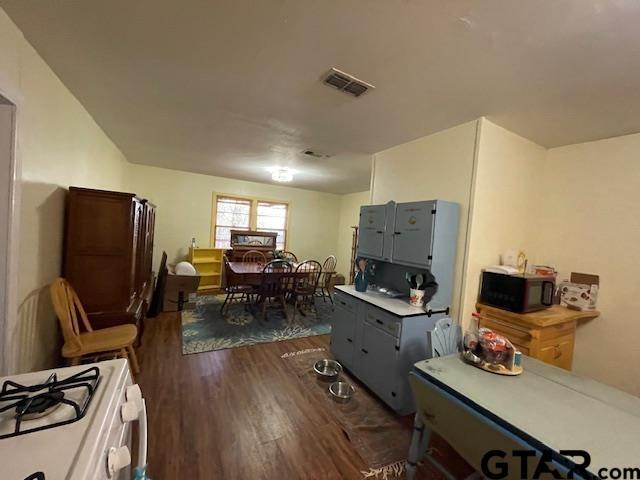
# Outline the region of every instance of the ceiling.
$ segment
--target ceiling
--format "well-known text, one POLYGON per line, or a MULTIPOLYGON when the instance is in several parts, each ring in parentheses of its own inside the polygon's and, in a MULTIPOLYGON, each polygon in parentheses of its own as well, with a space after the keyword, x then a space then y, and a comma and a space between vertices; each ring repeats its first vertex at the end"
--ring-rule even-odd
POLYGON ((29 40, 131 162, 254 181, 270 182, 269 167, 288 166, 297 172, 291 186, 337 193, 361 191, 369 187, 370 157, 373 152, 483 116, 546 147, 586 141, 640 131, 640 3, 635 0, 531 0, 516 2, 497 0, 267 0, 134 0, 0 0, 1 5, 29 40), (334 66, 377 87, 356 99, 323 85, 320 77, 334 66), (315 160, 299 153, 307 147, 332 156, 315 160))

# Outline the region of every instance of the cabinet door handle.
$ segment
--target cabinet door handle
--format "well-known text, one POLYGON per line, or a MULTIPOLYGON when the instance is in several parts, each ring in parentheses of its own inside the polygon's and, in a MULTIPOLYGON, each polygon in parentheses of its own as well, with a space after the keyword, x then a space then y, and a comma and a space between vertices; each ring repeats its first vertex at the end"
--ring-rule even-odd
POLYGON ((353 340, 349 338, 347 338, 347 341, 351 343, 353 342, 353 340))
POLYGON ((559 344, 554 346, 555 352, 554 359, 559 359, 562 355, 562 349, 561 351, 560 346, 559 344))
POLYGON ((376 233, 381 234, 385 232, 381 230, 377 230, 376 233))
POLYGON ((395 233, 394 231, 394 235, 399 235, 403 232, 396 231, 395 233))
POLYGON ((384 322, 379 319, 376 319, 376 323, 381 324, 379 325, 384 325, 384 322))
POLYGON ((361 349, 362 352, 366 354, 370 353, 365 349, 361 349))

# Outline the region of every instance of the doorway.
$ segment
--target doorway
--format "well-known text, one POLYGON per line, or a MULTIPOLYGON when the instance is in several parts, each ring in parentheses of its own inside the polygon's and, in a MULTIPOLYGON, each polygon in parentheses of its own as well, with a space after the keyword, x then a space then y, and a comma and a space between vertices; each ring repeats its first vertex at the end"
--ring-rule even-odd
POLYGON ((15 193, 16 179, 15 147, 16 143, 16 106, 4 96, 0 95, 0 374, 7 374, 9 369, 8 348, 9 325, 11 321, 15 321, 15 307, 13 300, 17 285, 17 276, 11 274, 17 264, 17 229, 13 227, 15 223, 16 197, 15 193))

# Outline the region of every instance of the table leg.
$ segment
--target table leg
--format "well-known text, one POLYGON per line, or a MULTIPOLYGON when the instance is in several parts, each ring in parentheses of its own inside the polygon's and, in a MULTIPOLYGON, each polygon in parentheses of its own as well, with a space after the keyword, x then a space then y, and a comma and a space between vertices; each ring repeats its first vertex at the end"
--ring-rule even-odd
POLYGON ((431 434, 431 429, 427 426, 426 426, 418 412, 416 412, 415 417, 413 431, 406 468, 406 480, 412 480, 415 478, 417 463, 427 450, 431 434))

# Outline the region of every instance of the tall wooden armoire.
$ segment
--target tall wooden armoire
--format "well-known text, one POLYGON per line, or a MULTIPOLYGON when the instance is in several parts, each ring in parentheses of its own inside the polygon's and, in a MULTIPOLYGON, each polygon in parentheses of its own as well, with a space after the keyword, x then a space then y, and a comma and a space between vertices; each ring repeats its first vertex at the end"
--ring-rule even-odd
POLYGON ((127 323, 136 324, 141 332, 142 321, 149 303, 153 286, 152 264, 155 216, 155 205, 131 193, 104 191, 70 186, 67 203, 64 264, 63 275, 77 292, 94 328, 102 328, 127 323))

